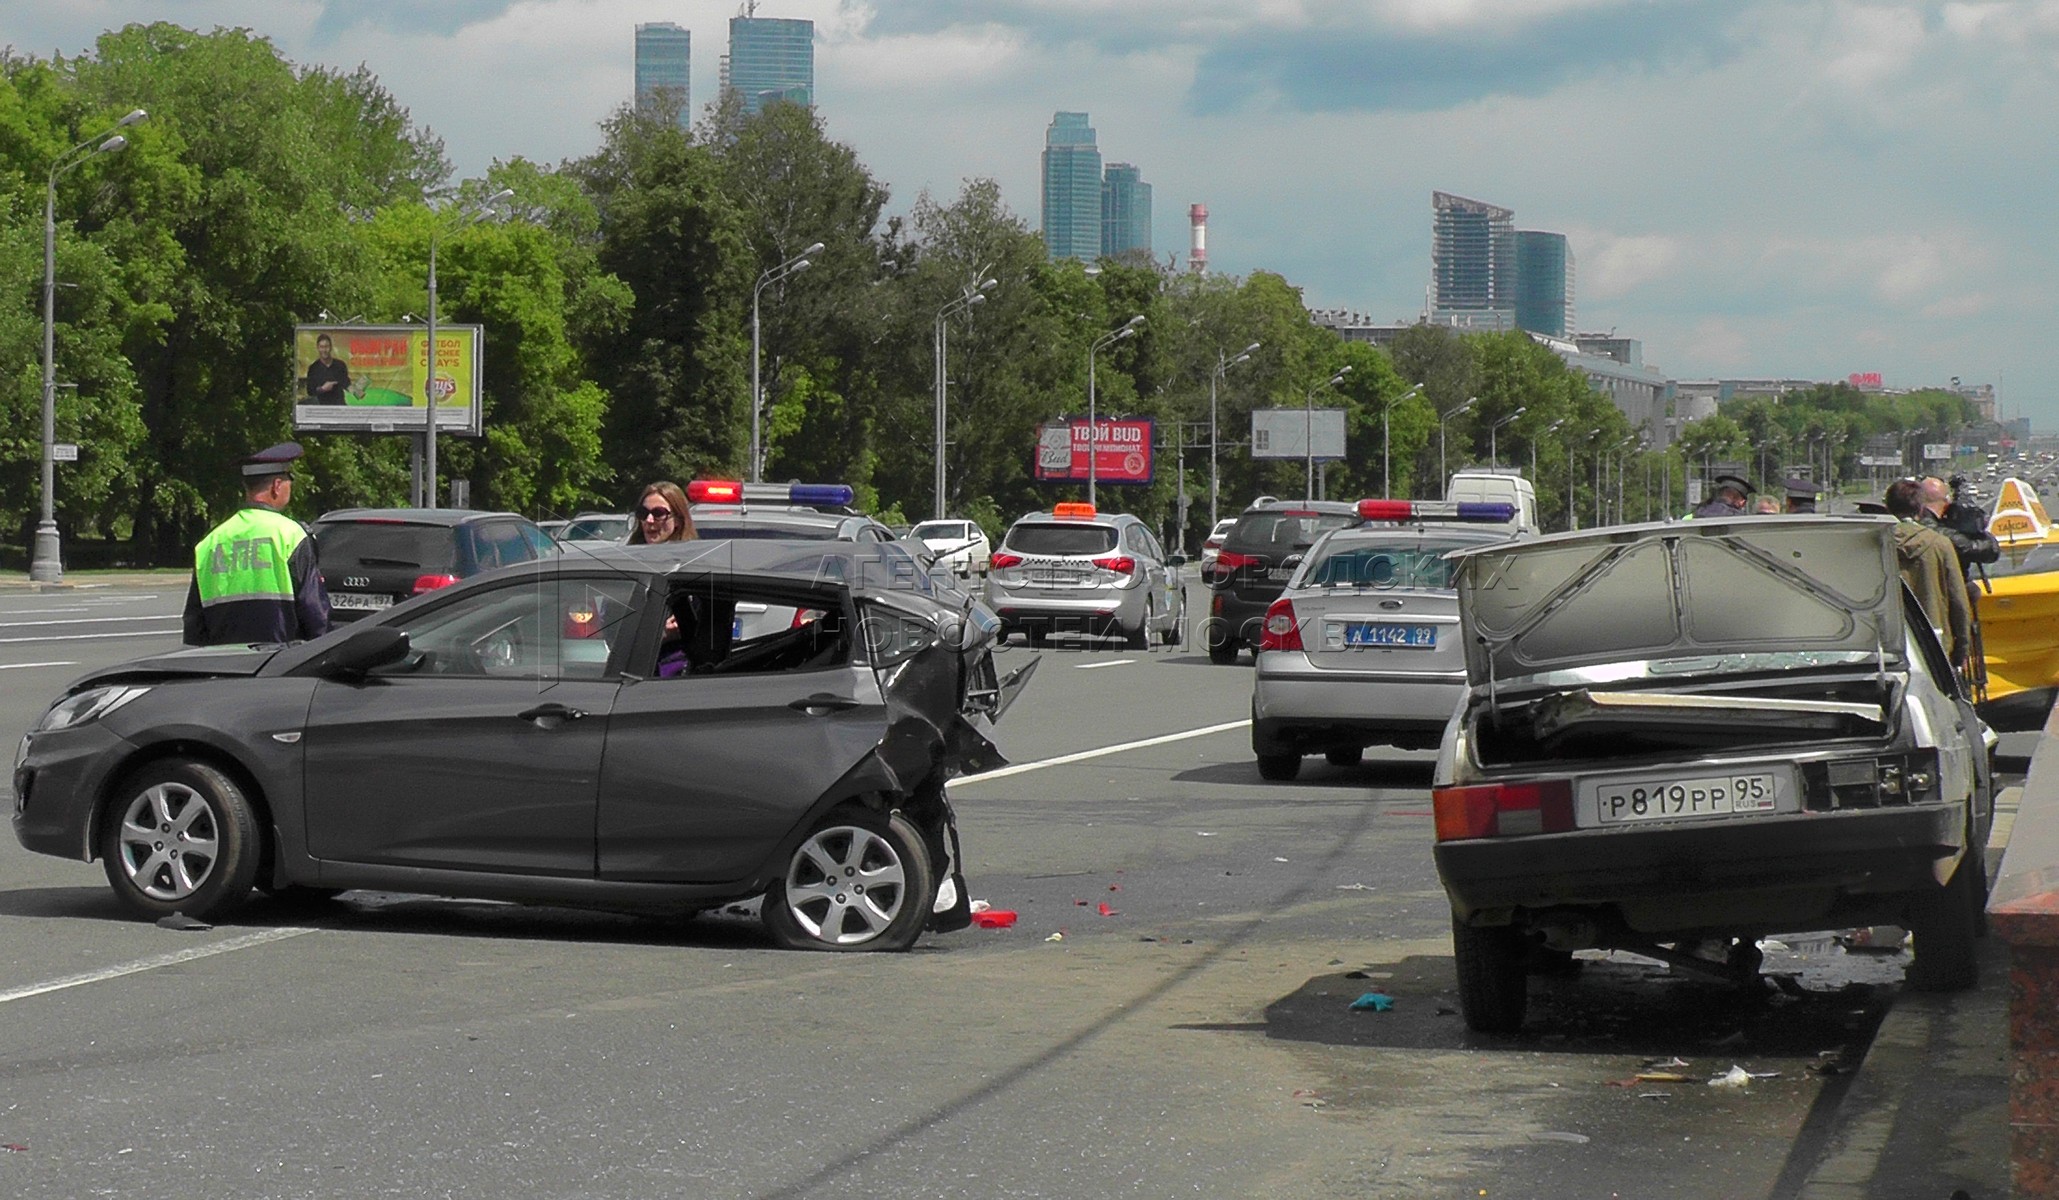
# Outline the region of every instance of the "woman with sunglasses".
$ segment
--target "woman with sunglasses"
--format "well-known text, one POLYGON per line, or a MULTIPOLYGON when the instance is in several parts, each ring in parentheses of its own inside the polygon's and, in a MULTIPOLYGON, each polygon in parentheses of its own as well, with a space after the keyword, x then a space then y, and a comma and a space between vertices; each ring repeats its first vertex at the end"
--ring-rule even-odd
POLYGON ((630 544, 639 544, 694 540, 697 536, 688 508, 686 496, 678 484, 670 481, 660 481, 647 485, 631 514, 634 526, 628 540, 630 544))

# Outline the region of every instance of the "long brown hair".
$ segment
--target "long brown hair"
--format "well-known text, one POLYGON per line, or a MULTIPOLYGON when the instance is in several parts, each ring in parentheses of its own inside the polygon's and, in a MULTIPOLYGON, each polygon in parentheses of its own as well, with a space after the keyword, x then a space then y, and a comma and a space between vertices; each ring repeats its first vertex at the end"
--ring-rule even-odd
POLYGON ((678 484, 670 481, 658 481, 647 486, 640 495, 632 512, 632 529, 628 540, 630 544, 643 544, 652 540, 645 537, 641 511, 649 499, 654 495, 664 501, 674 514, 667 533, 655 540, 662 542, 693 540, 697 538, 684 491, 678 484))

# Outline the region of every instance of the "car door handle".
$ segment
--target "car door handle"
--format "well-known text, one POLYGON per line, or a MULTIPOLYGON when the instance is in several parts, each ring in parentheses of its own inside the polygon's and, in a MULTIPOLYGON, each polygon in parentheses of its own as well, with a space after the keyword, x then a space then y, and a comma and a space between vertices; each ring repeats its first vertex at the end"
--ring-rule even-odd
POLYGON ((553 702, 538 705, 517 714, 518 719, 534 722, 543 728, 550 728, 561 722, 576 720, 588 715, 586 711, 553 702))
POLYGON ((818 693, 789 702, 788 708, 816 716, 849 710, 858 706, 860 702, 855 699, 824 693, 818 693))

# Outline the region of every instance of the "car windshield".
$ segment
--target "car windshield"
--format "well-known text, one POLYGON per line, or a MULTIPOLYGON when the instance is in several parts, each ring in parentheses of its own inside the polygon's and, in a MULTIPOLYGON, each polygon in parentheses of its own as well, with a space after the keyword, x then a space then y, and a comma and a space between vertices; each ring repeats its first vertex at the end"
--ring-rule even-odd
POLYGON ((2038 543, 2027 548, 2004 548, 1998 561, 1981 568, 1990 577, 2036 574, 2059 571, 2059 545, 2038 543))
POLYGON ((964 522, 945 521, 941 522, 926 522, 915 526, 908 535, 919 540, 951 540, 967 538, 971 536, 966 530, 964 522))
POLYGON ((627 538, 630 531, 629 518, 625 516, 603 515, 577 518, 567 523, 557 536, 562 540, 619 540, 627 538))
POLYGON ((329 572, 344 571, 361 567, 407 567, 432 572, 447 572, 455 566, 455 541, 451 527, 380 521, 317 523, 312 530, 320 565, 329 572))
POLYGON ((1357 524, 1356 515, 1343 513, 1318 513, 1305 510, 1269 510, 1249 513, 1239 518, 1224 544, 1241 552, 1277 555, 1309 546, 1324 533, 1357 524))
POLYGON ((697 515, 694 519, 697 534, 701 539, 761 540, 836 540, 839 526, 832 524, 768 524, 705 518, 697 515))
POLYGON ((1305 569, 1300 586, 1331 588, 1400 589, 1450 589, 1454 565, 1443 557, 1448 551, 1477 543, 1460 540, 1423 538, 1400 542, 1329 541, 1305 569))
POLYGON ((1105 553, 1115 548, 1117 535, 1113 528, 1095 524, 1048 522, 1034 522, 1014 526, 1007 535, 1006 544, 1009 549, 1026 554, 1051 555, 1084 555, 1105 553))

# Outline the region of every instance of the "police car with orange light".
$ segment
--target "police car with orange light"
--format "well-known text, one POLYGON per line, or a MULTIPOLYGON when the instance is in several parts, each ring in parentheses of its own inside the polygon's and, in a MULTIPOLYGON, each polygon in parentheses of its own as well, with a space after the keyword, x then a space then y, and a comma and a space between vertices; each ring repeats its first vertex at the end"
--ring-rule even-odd
POLYGON ((1005 634, 1020 631, 1034 648, 1053 632, 1122 637, 1128 649, 1146 649, 1154 636, 1167 646, 1179 642, 1185 622, 1185 600, 1181 564, 1168 555, 1145 523, 1131 514, 1102 513, 1087 503, 1059 503, 1048 513, 1031 513, 1014 522, 992 555, 985 587, 987 604, 1001 617, 1005 634))
POLYGON ((1335 766, 1356 765, 1368 745, 1385 744, 1408 749, 1434 749, 1465 690, 1465 660, 1448 552, 1508 539, 1516 512, 1509 504, 1367 500, 1359 501, 1354 513, 1363 524, 1325 534, 1299 559, 1283 591, 1266 612, 1256 661, 1251 737, 1261 775, 1268 780, 1293 780, 1305 754, 1322 754, 1335 766))

